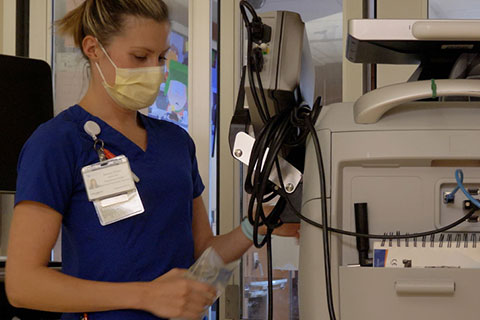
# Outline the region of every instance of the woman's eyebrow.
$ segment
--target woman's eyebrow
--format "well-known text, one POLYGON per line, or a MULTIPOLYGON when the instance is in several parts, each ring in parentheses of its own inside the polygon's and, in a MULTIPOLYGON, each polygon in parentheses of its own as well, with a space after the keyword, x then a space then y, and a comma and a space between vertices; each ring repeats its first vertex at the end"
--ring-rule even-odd
POLYGON ((152 50, 146 47, 140 47, 142 46, 138 47, 135 46, 130 48, 135 49, 140 49, 145 50, 151 53, 155 52, 153 51, 155 50, 152 50))
MULTIPOLYGON (((140 46, 141 47, 136 47, 137 46, 133 47, 130 48, 134 49, 140 49, 148 51, 150 53, 155 53, 155 51, 149 48, 140 46)), ((168 47, 168 48, 161 52, 161 54, 164 54, 170 50, 170 47, 168 47)))

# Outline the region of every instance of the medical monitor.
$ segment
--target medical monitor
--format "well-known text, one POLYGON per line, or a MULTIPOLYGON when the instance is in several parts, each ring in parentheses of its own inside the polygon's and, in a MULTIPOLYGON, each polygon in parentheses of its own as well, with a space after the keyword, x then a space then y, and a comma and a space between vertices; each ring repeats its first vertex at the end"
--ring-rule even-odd
POLYGON ((480 47, 480 20, 410 20, 380 19, 354 19, 349 21, 346 57, 349 61, 360 63, 398 64, 434 64, 446 69, 452 66, 461 54, 468 53, 478 54, 480 47))
POLYGON ((2 134, 0 141, 0 149, 3 153, 0 157, 0 192, 5 193, 15 192, 16 188, 17 166, 18 157, 22 147, 28 138, 40 124, 52 118, 53 114, 52 76, 50 67, 46 62, 38 60, 9 56, 0 55, 0 126, 2 134))

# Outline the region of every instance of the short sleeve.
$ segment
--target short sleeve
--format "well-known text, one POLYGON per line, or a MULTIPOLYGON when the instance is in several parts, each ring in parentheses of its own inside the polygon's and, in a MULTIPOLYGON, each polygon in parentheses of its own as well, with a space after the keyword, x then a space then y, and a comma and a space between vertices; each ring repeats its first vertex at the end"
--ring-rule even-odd
POLYGON ((192 166, 192 171, 193 193, 193 200, 201 195, 205 188, 204 184, 199 173, 197 160, 196 155, 196 150, 195 145, 191 137, 187 134, 188 138, 188 143, 192 166))
POLYGON ((15 200, 15 205, 22 201, 34 201, 47 205, 63 215, 67 209, 72 195, 73 189, 75 157, 72 153, 73 145, 66 143, 67 137, 59 132, 51 134, 45 128, 40 127, 27 141, 20 154, 17 169, 18 173, 15 200))

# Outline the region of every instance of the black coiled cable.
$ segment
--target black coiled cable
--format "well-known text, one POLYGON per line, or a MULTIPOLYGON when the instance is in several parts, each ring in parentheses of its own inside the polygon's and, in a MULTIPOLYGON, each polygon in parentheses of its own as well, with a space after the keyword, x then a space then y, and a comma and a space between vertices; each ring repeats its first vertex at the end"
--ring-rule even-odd
POLYGON ((245 190, 251 195, 248 207, 248 219, 253 226, 254 244, 258 249, 267 244, 269 286, 268 291, 268 306, 269 314, 268 319, 272 319, 273 311, 272 269, 271 262, 271 236, 274 229, 282 225, 280 215, 288 204, 287 199, 282 191, 283 181, 278 158, 286 146, 290 148, 304 145, 308 134, 305 118, 307 117, 315 123, 320 111, 320 99, 317 99, 312 111, 301 104, 284 110, 269 119, 259 133, 253 146, 246 175, 245 190), (276 204, 270 214, 266 215, 263 209, 263 203, 270 201, 277 198, 276 204), (277 171, 280 182, 278 186, 269 180, 270 175, 273 170, 277 171), (259 242, 258 235, 260 226, 265 226, 267 230, 264 240, 259 242))
POLYGON ((463 222, 472 216, 479 209, 475 207, 469 211, 465 216, 449 225, 439 229, 406 235, 386 235, 364 234, 329 227, 327 209, 325 176, 319 140, 314 126, 321 110, 320 99, 316 101, 312 109, 300 104, 283 110, 279 109, 275 98, 275 116, 270 115, 258 68, 259 62, 253 52, 252 25, 248 18, 246 10, 250 12, 255 23, 260 21, 253 7, 246 1, 240 1, 240 7, 247 31, 248 40, 247 57, 247 65, 250 87, 254 102, 264 126, 256 139, 251 155, 245 183, 245 191, 251 195, 248 207, 248 218, 254 229, 254 244, 258 249, 267 244, 268 269, 268 320, 273 319, 273 305, 271 236, 274 229, 282 225, 280 215, 287 205, 301 220, 323 230, 323 249, 325 268, 326 291, 329 314, 332 320, 336 319, 334 307, 331 280, 331 271, 329 237, 329 232, 358 237, 377 239, 402 239, 419 237, 444 232, 463 222), (311 133, 317 157, 317 164, 320 177, 322 220, 321 224, 302 215, 292 204, 288 192, 286 194, 279 163, 277 158, 284 150, 305 144, 306 138, 311 133), (276 204, 272 212, 266 216, 262 204, 277 198, 276 204), (258 242, 258 231, 261 226, 265 226, 267 230, 264 241, 258 242), (276 169, 279 180, 279 186, 269 181, 270 173, 276 169), (261 100, 256 91, 260 90, 261 100))

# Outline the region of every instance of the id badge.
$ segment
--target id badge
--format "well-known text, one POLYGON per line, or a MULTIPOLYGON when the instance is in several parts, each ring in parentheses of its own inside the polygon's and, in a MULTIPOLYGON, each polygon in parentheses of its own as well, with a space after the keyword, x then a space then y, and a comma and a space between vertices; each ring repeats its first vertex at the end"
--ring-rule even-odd
POLYGON ((127 158, 122 155, 114 158, 87 166, 82 169, 82 174, 88 198, 93 203, 101 225, 104 226, 139 214, 144 212, 144 208, 137 189, 134 182, 131 169, 127 158))

